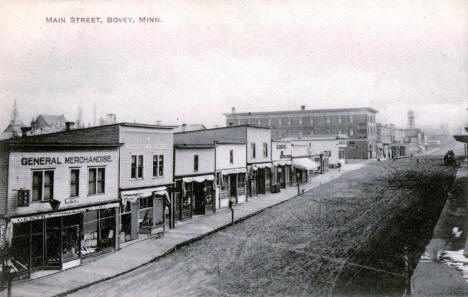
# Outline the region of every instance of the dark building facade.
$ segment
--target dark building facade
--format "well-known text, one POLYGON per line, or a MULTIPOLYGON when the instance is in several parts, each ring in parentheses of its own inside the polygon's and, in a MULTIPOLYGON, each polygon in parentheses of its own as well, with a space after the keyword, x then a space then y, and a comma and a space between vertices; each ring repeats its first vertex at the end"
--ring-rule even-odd
POLYGON ((347 157, 351 159, 360 159, 375 158, 377 150, 377 138, 376 121, 375 121, 377 110, 368 107, 361 108, 324 109, 306 110, 304 105, 300 110, 290 111, 254 112, 236 112, 234 108, 231 113, 225 114, 227 126, 243 125, 250 124, 272 128, 272 139, 276 140, 287 137, 301 137, 317 135, 337 135, 342 134, 348 136, 348 142, 347 157))

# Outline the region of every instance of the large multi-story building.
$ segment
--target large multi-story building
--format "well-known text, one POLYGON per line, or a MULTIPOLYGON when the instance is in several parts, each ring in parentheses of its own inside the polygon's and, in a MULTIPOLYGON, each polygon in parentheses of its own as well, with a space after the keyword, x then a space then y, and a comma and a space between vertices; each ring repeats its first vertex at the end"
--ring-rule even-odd
POLYGON ((307 110, 302 105, 300 110, 286 111, 258 112, 236 112, 234 107, 231 113, 225 114, 227 126, 242 125, 250 124, 268 127, 272 128, 272 139, 278 139, 289 137, 301 137, 317 135, 336 135, 343 134, 348 136, 348 142, 347 157, 353 159, 360 159, 375 158, 377 150, 376 142, 377 136, 375 118, 377 110, 368 107, 364 108, 319 109, 311 110, 307 110))

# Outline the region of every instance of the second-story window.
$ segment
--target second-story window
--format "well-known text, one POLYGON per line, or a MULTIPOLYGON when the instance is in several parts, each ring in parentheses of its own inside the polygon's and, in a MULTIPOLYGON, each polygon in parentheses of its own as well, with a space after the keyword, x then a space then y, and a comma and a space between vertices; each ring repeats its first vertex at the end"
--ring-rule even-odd
POLYGON ((143 178, 143 168, 144 170, 143 164, 144 158, 143 160, 143 155, 139 155, 138 158, 138 163, 137 178, 143 178))
POLYGON ((70 172, 70 197, 74 197, 79 196, 79 169, 72 169, 70 172))
POLYGON ((267 143, 263 143, 263 156, 264 158, 268 157, 268 145, 267 143))
POLYGON ((33 171, 33 182, 32 197, 32 201, 47 201, 54 198, 53 196, 54 172, 54 171, 49 170, 45 171, 33 171))
POLYGON ((230 150, 230 164, 233 164, 234 162, 234 151, 232 150, 230 150))
POLYGON ((251 158, 254 159, 256 158, 256 148, 255 143, 251 143, 251 158))
POLYGON ((89 169, 88 188, 88 195, 100 194, 105 193, 105 168, 91 168, 89 169))
POLYGON ((143 155, 132 155, 131 158, 131 177, 132 179, 143 178, 144 167, 143 165, 144 160, 143 155))
POLYGON ((162 177, 164 174, 164 159, 163 155, 153 155, 153 177, 162 177))
POLYGON ((198 172, 199 166, 199 157, 198 155, 194 155, 194 172, 198 172))

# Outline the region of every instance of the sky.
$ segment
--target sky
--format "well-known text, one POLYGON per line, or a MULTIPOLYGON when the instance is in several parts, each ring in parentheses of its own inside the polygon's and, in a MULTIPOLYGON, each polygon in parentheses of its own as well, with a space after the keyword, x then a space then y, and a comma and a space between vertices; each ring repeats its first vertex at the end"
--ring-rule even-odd
POLYGON ((64 114, 68 120, 75 120, 81 107, 84 122, 94 124, 94 105, 98 119, 108 113, 115 113, 118 121, 146 123, 181 124, 205 123, 208 127, 225 124, 223 113, 228 113, 233 106, 238 111, 298 110, 302 104, 308 109, 352 107, 372 107, 378 110, 377 121, 405 127, 407 110, 414 109, 417 126, 438 127, 442 124, 456 129, 468 120, 468 1, 217 1, 213 0, 187 1, 39 1, 35 2, 0 0, 0 127, 7 127, 16 99, 21 120, 27 122, 39 114, 64 114), (70 23, 70 17, 101 17, 104 23, 88 24, 70 23), (132 17, 135 23, 107 23, 107 17, 132 17), (46 23, 46 17, 66 17, 66 24, 46 23), (159 17, 160 23, 138 23, 138 17, 159 17))

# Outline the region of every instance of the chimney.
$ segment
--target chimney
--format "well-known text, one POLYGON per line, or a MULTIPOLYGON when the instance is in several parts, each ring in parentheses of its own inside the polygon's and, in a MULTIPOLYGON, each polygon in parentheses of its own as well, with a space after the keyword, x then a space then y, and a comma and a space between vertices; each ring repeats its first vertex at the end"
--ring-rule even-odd
POLYGON ((304 111, 306 107, 305 105, 301 105, 301 110, 304 111))
POLYGON ((21 132, 22 132, 21 136, 24 137, 28 136, 27 135, 27 132, 32 130, 32 127, 21 127, 21 132))
POLYGON ((161 125, 162 121, 161 120, 157 120, 156 123, 156 125, 161 125))
POLYGON ((74 122, 66 121, 68 122, 65 122, 66 127, 65 131, 70 131, 72 127, 74 124, 74 122))
POLYGON ((182 132, 185 132, 186 130, 186 128, 187 124, 185 123, 183 123, 182 126, 182 132))
POLYGON ((231 108, 231 112, 233 115, 236 111, 236 108, 234 107, 231 108))

